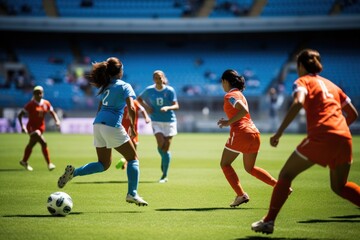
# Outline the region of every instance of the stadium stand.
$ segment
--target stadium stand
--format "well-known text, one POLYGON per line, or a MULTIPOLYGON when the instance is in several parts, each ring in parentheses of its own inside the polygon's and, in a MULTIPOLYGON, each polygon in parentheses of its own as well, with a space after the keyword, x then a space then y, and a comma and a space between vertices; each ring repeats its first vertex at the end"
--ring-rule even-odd
POLYGON ((284 86, 284 93, 289 96, 293 80, 297 77, 293 67, 293 54, 302 47, 311 47, 319 49, 322 54, 325 67, 323 75, 332 79, 344 88, 353 100, 356 106, 360 107, 360 92, 358 66, 360 59, 359 39, 354 36, 354 32, 359 32, 360 26, 359 22, 360 6, 359 1, 339 0, 309 1, 289 0, 151 0, 126 0, 122 1, 108 0, 76 0, 72 1, 60 0, 0 0, 0 29, 5 37, 5 45, 0 48, 0 108, 10 107, 19 108, 32 96, 28 88, 19 88, 11 78, 20 70, 24 72, 31 85, 41 84, 45 87, 46 97, 57 106, 67 111, 71 111, 96 108, 96 92, 81 82, 90 68, 93 61, 102 61, 113 55, 118 56, 124 61, 125 67, 124 79, 132 84, 137 93, 150 83, 152 72, 157 68, 165 71, 171 84, 177 90, 182 106, 186 109, 198 111, 206 105, 220 110, 223 92, 219 83, 219 78, 224 69, 233 68, 244 74, 251 73, 245 93, 255 109, 254 113, 260 116, 266 107, 264 99, 269 88, 279 84, 284 86), (18 19, 13 28, 7 27, 14 19, 18 19), (355 16, 354 21, 347 16, 355 16), (105 33, 101 27, 106 28, 105 33))

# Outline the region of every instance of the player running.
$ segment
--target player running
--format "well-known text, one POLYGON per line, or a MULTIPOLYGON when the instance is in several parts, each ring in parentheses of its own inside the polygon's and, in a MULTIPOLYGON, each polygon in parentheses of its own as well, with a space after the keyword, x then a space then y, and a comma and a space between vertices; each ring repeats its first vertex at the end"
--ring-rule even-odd
POLYGON ((105 61, 93 64, 93 68, 89 77, 91 84, 100 89, 98 94, 102 97, 99 106, 98 111, 93 124, 94 136, 94 144, 96 148, 98 162, 92 162, 78 168, 68 165, 65 170, 65 173, 58 179, 58 187, 63 188, 68 181, 75 177, 98 173, 105 171, 110 167, 112 160, 112 147, 123 156, 128 163, 127 169, 128 185, 128 191, 126 197, 126 201, 130 203, 134 203, 139 206, 147 206, 148 204, 143 198, 138 195, 138 187, 140 171, 139 166, 139 162, 135 148, 129 136, 121 124, 125 105, 127 105, 130 117, 131 125, 131 134, 136 136, 136 130, 134 127, 134 119, 135 115, 134 100, 136 97, 135 93, 131 85, 121 80, 123 73, 123 64, 118 58, 112 57, 105 61))
POLYGON ((230 126, 230 136, 224 147, 220 164, 222 170, 227 180, 237 195, 234 200, 230 205, 230 207, 235 207, 241 204, 246 203, 250 200, 249 196, 243 189, 237 174, 231 165, 241 152, 243 155, 243 162, 245 170, 250 174, 255 177, 271 186, 276 184, 277 180, 270 175, 266 170, 255 166, 257 156, 260 146, 260 133, 251 119, 248 104, 246 99, 242 92, 245 88, 245 81, 244 77, 239 75, 235 70, 229 69, 223 73, 221 78, 222 86, 226 93, 224 97, 224 111, 229 119, 221 118, 217 123, 220 128, 230 126))
POLYGON ((336 194, 345 199, 360 207, 360 188, 356 183, 347 181, 352 161, 352 137, 348 126, 356 120, 358 114, 347 95, 337 86, 329 80, 318 75, 323 69, 319 52, 311 49, 304 49, 297 55, 297 70, 299 78, 294 83, 293 102, 284 119, 277 131, 270 139, 271 146, 276 147, 284 131, 296 116, 302 107, 305 109, 307 118, 307 136, 297 147, 288 159, 280 172, 278 182, 274 188, 273 191, 268 212, 262 220, 255 222, 251 225, 251 229, 255 231, 269 234, 273 233, 275 220, 280 210, 287 200, 289 187, 297 175, 316 164, 321 166, 330 168, 330 176, 331 188, 336 194), (345 111, 345 116, 341 112, 345 111))
POLYGON ((60 121, 50 102, 47 100, 43 99, 44 91, 43 86, 35 86, 33 90, 33 96, 31 100, 24 107, 18 114, 18 120, 20 124, 22 132, 29 134, 29 141, 24 151, 23 159, 20 161, 20 165, 24 167, 27 171, 33 171, 33 169, 28 163, 32 150, 36 143, 40 143, 42 152, 46 162, 49 170, 51 171, 57 167, 51 162, 49 152, 46 141, 43 135, 46 128, 45 123, 45 115, 49 112, 55 121, 56 126, 59 127, 60 125, 60 121), (29 115, 28 116, 28 121, 26 127, 23 123, 22 119, 25 114, 29 115))

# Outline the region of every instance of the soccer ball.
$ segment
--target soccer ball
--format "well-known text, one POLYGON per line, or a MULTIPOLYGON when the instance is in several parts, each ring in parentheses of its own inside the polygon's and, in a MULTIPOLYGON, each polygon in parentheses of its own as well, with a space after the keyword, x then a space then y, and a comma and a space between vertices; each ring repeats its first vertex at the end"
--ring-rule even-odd
POLYGON ((64 216, 68 215, 71 211, 73 207, 73 203, 72 199, 67 193, 63 192, 55 192, 50 194, 47 201, 47 208, 50 214, 54 215, 55 216, 64 216))

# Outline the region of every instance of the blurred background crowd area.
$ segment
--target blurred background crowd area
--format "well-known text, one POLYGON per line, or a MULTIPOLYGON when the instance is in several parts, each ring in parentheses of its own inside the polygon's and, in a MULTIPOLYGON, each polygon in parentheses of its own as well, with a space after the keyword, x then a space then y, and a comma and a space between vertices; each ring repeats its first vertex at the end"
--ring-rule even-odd
MULTIPOLYGON (((86 78, 93 62, 103 61, 112 56, 118 57, 124 64, 124 80, 131 83, 137 94, 152 83, 152 73, 159 68, 166 73, 169 83, 176 90, 180 106, 178 113, 179 131, 189 132, 224 131, 217 128, 216 121, 223 116, 222 107, 224 94, 220 82, 222 71, 231 68, 236 70, 246 78, 246 87, 244 94, 248 100, 252 117, 261 131, 272 132, 290 104, 293 81, 297 78, 295 56, 299 50, 307 47, 316 49, 321 53, 324 69, 321 75, 335 82, 350 96, 355 106, 360 110, 360 42, 358 37, 360 28, 360 0, 146 0, 0 0, 0 28, 2 39, 0 50, 0 102, 1 132, 16 131, 16 113, 32 96, 33 86, 40 85, 44 86, 45 96, 59 112, 62 118, 90 118, 95 115, 98 102, 96 89, 90 86, 86 78)), ((302 133, 305 128, 303 113, 289 130, 302 133)), ((359 132, 359 125, 354 123, 353 132, 359 132)))

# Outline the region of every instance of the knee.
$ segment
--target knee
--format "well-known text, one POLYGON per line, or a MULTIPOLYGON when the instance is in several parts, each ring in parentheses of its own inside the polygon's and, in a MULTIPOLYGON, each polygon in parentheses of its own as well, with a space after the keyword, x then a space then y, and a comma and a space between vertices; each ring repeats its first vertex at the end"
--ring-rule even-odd
POLYGON ((278 181, 279 180, 281 179, 284 180, 291 182, 292 182, 295 177, 296 176, 294 176, 291 174, 287 172, 283 171, 281 171, 279 175, 278 181))
POLYGON ((344 187, 337 184, 331 183, 331 189, 335 194, 340 195, 343 188, 344 187))
POLYGON ((101 162, 102 166, 103 164, 104 171, 108 170, 111 164, 112 163, 105 163, 101 162))
POLYGON ((245 171, 251 175, 253 175, 253 173, 254 167, 245 167, 245 169, 244 167, 245 171))

